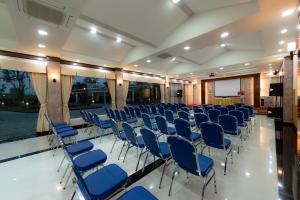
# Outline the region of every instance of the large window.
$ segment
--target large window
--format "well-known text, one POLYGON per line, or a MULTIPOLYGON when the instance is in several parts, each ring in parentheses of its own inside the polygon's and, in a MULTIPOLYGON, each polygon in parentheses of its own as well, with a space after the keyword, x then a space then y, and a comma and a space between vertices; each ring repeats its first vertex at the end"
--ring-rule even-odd
POLYGON ((34 89, 31 84, 28 72, 9 70, 0 70, 0 141, 7 141, 15 139, 26 138, 36 135, 36 124, 40 105, 36 95, 34 89))
POLYGON ((131 81, 129 84, 129 88, 126 103, 130 105, 140 104, 159 103, 160 103, 161 99, 160 86, 160 84, 153 83, 139 82, 131 81))
POLYGON ((81 117, 80 116, 80 112, 78 111, 82 109, 87 110, 100 114, 104 114, 104 109, 102 109, 106 106, 111 106, 111 98, 109 93, 106 79, 100 78, 94 78, 78 76, 74 79, 71 96, 69 101, 69 105, 71 118, 81 117))

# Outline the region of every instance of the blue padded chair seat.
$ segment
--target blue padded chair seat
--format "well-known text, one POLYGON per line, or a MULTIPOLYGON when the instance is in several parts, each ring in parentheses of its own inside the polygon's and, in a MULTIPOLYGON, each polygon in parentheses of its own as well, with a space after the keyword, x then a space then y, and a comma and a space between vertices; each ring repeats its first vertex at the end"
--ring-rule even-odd
POLYGON ((54 125, 52 126, 56 129, 60 129, 68 127, 71 127, 67 124, 64 124, 60 125, 54 125))
POLYGON ((128 176, 126 172, 117 165, 115 164, 110 164, 106 166, 105 166, 99 170, 89 175, 85 178, 85 184, 88 191, 91 196, 96 199, 105 199, 115 192, 120 188, 127 182, 128 178, 128 176))
POLYGON ((202 138, 200 134, 196 132, 192 132, 191 135, 191 137, 192 141, 196 141, 202 138))
POLYGON ((119 133, 118 138, 122 140, 123 141, 125 141, 127 139, 126 136, 125 132, 123 131, 119 133))
POLYGON ((102 129, 106 129, 111 128, 111 123, 103 123, 102 125, 102 129))
MULTIPOLYGON (((226 151, 231 145, 231 141, 229 139, 225 138, 224 139, 224 144, 226 151)), ((210 147, 218 148, 219 149, 223 149, 223 146, 213 144, 209 144, 210 147)))
POLYGON ((68 127, 56 128, 55 129, 58 134, 63 132, 73 130, 73 128, 69 126, 68 127))
POLYGON ((209 173, 213 166, 213 162, 214 163, 212 159, 206 156, 199 154, 198 157, 200 164, 199 162, 201 173, 202 176, 206 176, 209 173))
POLYGON ((87 153, 83 154, 79 156, 74 159, 74 164, 77 169, 81 171, 85 171, 102 164, 107 160, 107 158, 106 154, 102 151, 98 149, 99 150, 94 150, 87 153))
POLYGON ((168 135, 172 135, 176 133, 176 129, 173 127, 168 127, 167 129, 168 135))
POLYGON ((241 130, 240 129, 236 129, 238 130, 234 132, 235 131, 224 130, 225 135, 226 134, 235 135, 240 135, 241 134, 241 130))
POLYGON ((65 122, 57 122, 59 123, 54 123, 53 126, 55 127, 58 126, 56 127, 63 126, 70 126, 65 122))
POLYGON ((171 155, 168 144, 165 142, 159 142, 159 145, 161 153, 163 157, 163 159, 165 159, 171 156, 171 155))
POLYGON ((59 134, 61 138, 69 137, 78 135, 78 131, 74 129, 73 129, 59 133, 57 134, 59 134))
POLYGON ((94 145, 89 141, 85 141, 81 142, 71 145, 67 147, 66 148, 67 152, 71 155, 73 156, 83 153, 92 149, 94 145))
POLYGON ((128 118, 127 123, 135 123, 139 121, 135 118, 131 118, 133 119, 129 119, 128 118))
POLYGON ((137 142, 136 145, 141 148, 144 148, 145 145, 143 140, 142 136, 137 136, 136 139, 137 142))
POLYGON ((147 190, 144 187, 140 186, 136 186, 125 193, 116 200, 159 200, 154 196, 147 190))

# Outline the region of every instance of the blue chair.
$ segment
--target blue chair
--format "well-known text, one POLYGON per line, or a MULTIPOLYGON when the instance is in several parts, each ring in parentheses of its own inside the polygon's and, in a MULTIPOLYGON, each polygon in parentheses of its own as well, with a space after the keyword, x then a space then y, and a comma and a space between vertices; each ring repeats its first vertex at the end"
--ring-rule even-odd
POLYGON ((162 105, 164 109, 165 110, 166 110, 170 107, 166 104, 164 102, 162 105))
POLYGON ((162 116, 166 115, 165 114, 165 110, 163 106, 159 105, 158 108, 159 114, 162 116))
POLYGON ((134 108, 137 118, 142 118, 142 114, 139 108, 140 107, 134 107, 134 108))
POLYGON ((115 115, 118 122, 121 122, 122 120, 121 116, 120 111, 116 109, 114 112, 115 112, 115 115))
MULTIPOLYGON (((225 134, 232 136, 235 136, 240 137, 241 142, 241 146, 243 144, 243 140, 242 136, 241 131, 242 130, 238 129, 238 121, 236 117, 228 114, 226 115, 220 115, 219 118, 219 123, 222 127, 225 134)), ((238 154, 239 152, 240 147, 238 144, 238 154)))
POLYGON ((151 112, 153 115, 157 115, 158 113, 155 105, 153 104, 150 105, 151 112))
POLYGON ((177 106, 175 104, 171 104, 170 106, 170 110, 174 113, 177 113, 177 106))
POLYGON ((189 113, 189 111, 190 111, 188 107, 181 107, 180 110, 185 112, 189 113))
POLYGON ((129 107, 129 110, 131 118, 137 118, 137 116, 136 115, 133 107, 129 107))
POLYGON ((136 172, 137 170, 142 156, 145 152, 144 150, 145 145, 142 136, 137 136, 137 135, 134 130, 132 126, 129 124, 125 122, 121 124, 123 125, 122 126, 126 136, 128 144, 126 152, 124 156, 124 160, 123 161, 124 163, 129 149, 132 147, 137 147, 135 148, 140 149, 140 153, 138 161, 136 168, 136 172))
POLYGON ((196 107, 198 108, 194 108, 194 110, 193 108, 194 114, 200 113, 204 113, 204 111, 200 108, 196 107))
POLYGON ((120 112, 121 116, 121 120, 122 122, 126 122, 130 124, 134 124, 138 122, 139 121, 135 118, 132 118, 128 119, 126 114, 124 110, 121 110, 120 112))
POLYGON ((128 107, 126 106, 124 106, 124 110, 127 116, 130 116, 130 112, 128 107))
POLYGON ((168 126, 165 118, 161 116, 156 116, 155 119, 158 129, 161 134, 170 135, 172 135, 176 133, 176 129, 172 127, 170 127, 168 126))
POLYGON ((205 106, 204 108, 203 106, 204 113, 208 115, 208 111, 212 109, 213 109, 213 108, 209 106, 205 106))
POLYGON ((208 122, 209 120, 208 116, 206 114, 202 113, 199 113, 194 115, 197 128, 200 129, 201 124, 204 122, 208 122))
POLYGON ((236 109, 236 106, 234 105, 228 105, 226 106, 228 109, 228 111, 231 111, 236 109))
POLYGON ((251 130, 252 132, 252 127, 251 123, 252 123, 250 118, 250 114, 249 109, 242 107, 238 108, 237 109, 237 110, 242 111, 244 115, 244 120, 246 123, 248 128, 249 134, 251 130))
POLYGON ((231 153, 231 159, 233 162, 232 155, 232 151, 231 140, 224 138, 224 133, 222 127, 218 124, 210 122, 205 122, 203 123, 202 123, 200 128, 201 128, 202 137, 204 141, 205 145, 202 150, 202 153, 205 147, 210 147, 222 150, 225 152, 225 160, 224 171, 224 175, 226 175, 227 162, 227 158, 230 153, 231 153))
POLYGON ((208 109, 208 114, 210 121, 215 122, 213 123, 218 123, 218 119, 221 113, 219 110, 215 109, 210 109, 209 111, 208 109))
POLYGON ((145 160, 143 169, 145 168, 145 164, 146 164, 149 152, 154 156, 158 157, 164 161, 164 164, 162 173, 160 181, 159 188, 161 188, 161 185, 166 166, 167 166, 167 161, 171 158, 171 154, 167 143, 165 142, 159 142, 159 141, 156 135, 151 130, 144 128, 142 128, 141 131, 140 131, 143 138, 143 140, 147 149, 147 154, 145 160))
POLYGON ((156 197, 143 187, 141 186, 136 186, 125 193, 116 200, 159 200, 156 197))
POLYGON ((214 110, 215 109, 221 107, 221 105, 213 105, 214 110))
MULTIPOLYGON (((186 139, 180 136, 169 136, 167 139, 173 160, 175 161, 175 165, 178 166, 187 172, 196 176, 200 176, 204 178, 204 180, 201 199, 203 200, 204 196, 205 189, 211 180, 214 179, 214 183, 215 193, 217 193, 216 186, 216 182, 214 166, 214 161, 210 158, 201 154, 197 153, 197 150, 193 143, 186 139), (211 174, 211 176, 208 175, 211 174)), ((175 167, 172 175, 172 179, 169 190, 169 197, 171 194, 172 187, 175 176, 178 172, 176 167, 175 167)))
POLYGON ((196 122, 194 120, 190 120, 190 118, 189 113, 188 113, 184 111, 179 111, 178 113, 178 117, 185 120, 189 122, 192 127, 195 127, 196 126, 196 122))
POLYGON ((112 119, 111 124, 111 126, 115 139, 110 152, 111 154, 117 141, 123 141, 123 145, 119 154, 118 159, 119 160, 121 154, 124 147, 126 143, 126 136, 124 132, 125 131, 120 131, 116 122, 112 119))
POLYGON ((81 116, 85 123, 88 123, 88 119, 87 118, 86 113, 81 110, 80 111, 81 116))
MULTIPOLYGON (((111 119, 107 121, 102 121, 96 113, 93 113, 93 117, 95 122, 95 125, 100 128, 101 132, 100 137, 100 142, 101 140, 101 136, 104 136, 106 130, 111 129, 111 119)), ((95 139, 97 136, 95 132, 95 134, 95 139)))
POLYGON ((249 110, 249 117, 254 117, 254 111, 252 110, 254 110, 252 106, 245 105, 241 107, 246 108, 249 110))
POLYGON ((216 107, 218 108, 215 108, 221 112, 221 116, 222 115, 228 114, 229 110, 228 112, 228 108, 224 107, 216 107))
POLYGON ((114 121, 118 122, 118 120, 115 115, 115 112, 111 109, 109 109, 109 114, 110 112, 111 119, 116 120, 114 121))
POLYGON ((177 134, 195 143, 200 141, 201 140, 201 136, 200 134, 196 132, 192 132, 191 130, 191 126, 189 122, 188 121, 184 119, 178 118, 179 119, 175 119, 174 122, 177 134))
POLYGON ((107 107, 105 107, 105 111, 108 118, 112 118, 111 117, 110 113, 107 107))
MULTIPOLYGON (((238 126, 239 128, 244 130, 244 133, 245 131, 248 137, 249 132, 248 134, 248 129, 247 124, 244 120, 244 113, 242 111, 238 110, 232 110, 234 111, 229 111, 229 115, 235 116, 237 118, 238 122, 238 126)), ((244 139, 245 141, 245 136, 244 139)))
POLYGON ((174 124, 174 118, 173 111, 169 110, 166 110, 165 113, 166 121, 167 119, 168 123, 174 124))
POLYGON ((142 115, 143 122, 145 127, 149 128, 150 130, 157 131, 158 129, 156 124, 151 122, 151 119, 149 115, 144 113, 142 115))

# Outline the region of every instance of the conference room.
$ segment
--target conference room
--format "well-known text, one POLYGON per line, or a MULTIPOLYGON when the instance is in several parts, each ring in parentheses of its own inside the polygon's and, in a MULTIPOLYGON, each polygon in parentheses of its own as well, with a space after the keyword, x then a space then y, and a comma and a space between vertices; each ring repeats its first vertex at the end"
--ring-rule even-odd
POLYGON ((0 192, 3 199, 24 200, 52 199, 59 200, 181 200, 185 199, 220 200, 300 200, 300 138, 298 133, 300 104, 299 39, 300 24, 299 20, 300 8, 298 0, 95 0, 0 0, 0 192))

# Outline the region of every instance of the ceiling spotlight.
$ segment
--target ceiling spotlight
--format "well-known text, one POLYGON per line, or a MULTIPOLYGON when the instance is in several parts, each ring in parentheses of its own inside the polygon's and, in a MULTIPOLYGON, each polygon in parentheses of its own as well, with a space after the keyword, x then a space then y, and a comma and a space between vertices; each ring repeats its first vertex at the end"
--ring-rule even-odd
POLYGON ((227 46, 225 43, 224 43, 219 46, 223 48, 227 46))
POLYGON ((220 36, 222 37, 220 38, 225 38, 229 36, 229 33, 227 32, 223 32, 220 36))
POLYGON ((246 63, 243 65, 247 66, 251 64, 250 63, 246 63))
POLYGON ((218 69, 222 70, 225 68, 221 67, 218 69))
POLYGON ((172 0, 172 2, 176 4, 182 0, 172 0))
POLYGON ((42 53, 38 53, 38 56, 43 57, 47 56, 46 55, 42 53))
POLYGON ((300 29, 300 23, 297 27, 297 29, 300 29))
POLYGON ((279 53, 283 51, 282 49, 279 49, 277 50, 279 53))
POLYGON ((122 42, 122 38, 121 37, 117 37, 116 41, 117 43, 121 43, 122 42))
POLYGON ((42 44, 38 44, 38 47, 41 48, 46 48, 46 45, 42 44))
POLYGON ((96 28, 92 27, 90 30, 91 35, 92 34, 96 34, 97 32, 96 28))
POLYGON ((284 34, 288 32, 288 30, 286 29, 282 29, 281 32, 281 34, 284 34))
POLYGON ((38 34, 43 36, 47 36, 48 34, 49 33, 45 31, 40 29, 39 31, 38 29, 38 34))
POLYGON ((175 61, 176 59, 176 57, 174 57, 173 56, 172 61, 175 61))
POLYGON ((191 47, 190 46, 186 46, 185 45, 184 50, 190 50, 191 47))
POLYGON ((135 63, 134 67, 138 67, 137 63, 136 65, 135 63))
POLYGON ((280 16, 285 17, 291 15, 294 13, 295 9, 289 9, 287 10, 281 13, 283 14, 280 16))
POLYGON ((108 65, 105 64, 102 66, 106 67, 108 65))
POLYGON ((280 41, 279 44, 281 45, 285 44, 285 41, 280 41))
POLYGON ((78 60, 77 58, 76 62, 80 62, 79 58, 78 60))
POLYGON ((151 63, 151 60, 149 59, 145 62, 150 63, 151 63))
POLYGON ((190 75, 193 75, 193 73, 190 73, 190 75))

